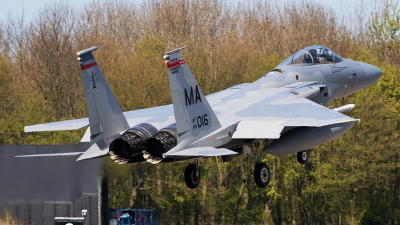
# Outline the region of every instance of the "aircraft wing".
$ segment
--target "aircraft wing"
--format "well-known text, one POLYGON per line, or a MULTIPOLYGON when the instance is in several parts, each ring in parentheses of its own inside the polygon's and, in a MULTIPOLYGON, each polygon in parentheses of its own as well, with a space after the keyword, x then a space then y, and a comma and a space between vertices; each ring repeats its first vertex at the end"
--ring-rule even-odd
POLYGON ((318 94, 320 85, 299 83, 297 86, 286 87, 267 90, 253 95, 246 101, 239 101, 228 106, 231 113, 231 117, 239 122, 235 132, 233 134, 232 138, 237 139, 278 139, 285 128, 306 127, 320 127, 334 124, 358 121, 357 119, 352 118, 340 113, 335 109, 331 110, 306 98, 318 94), (314 87, 316 93, 310 91, 314 87), (309 92, 303 96, 302 95, 305 91, 309 92))
MULTIPOLYGON (((159 120, 174 116, 173 108, 172 105, 166 105, 149 108, 136 110, 124 112, 124 116, 126 117, 127 121, 131 127, 144 122, 154 120, 154 119, 159 120)), ((62 121, 39 124, 35 125, 25 126, 24 131, 27 132, 56 131, 67 130, 74 130, 82 128, 89 126, 89 118, 82 118, 80 119, 66 120, 62 121)), ((243 83, 223 90, 209 95, 207 97, 211 104, 219 102, 222 99, 229 96, 247 86, 247 83, 243 83)))
POLYGON ((24 131, 25 132, 29 132, 50 131, 70 130, 74 130, 86 127, 90 124, 88 118, 83 118, 81 119, 67 120, 63 121, 53 122, 42 124, 33 125, 29 126, 25 126, 24 131))

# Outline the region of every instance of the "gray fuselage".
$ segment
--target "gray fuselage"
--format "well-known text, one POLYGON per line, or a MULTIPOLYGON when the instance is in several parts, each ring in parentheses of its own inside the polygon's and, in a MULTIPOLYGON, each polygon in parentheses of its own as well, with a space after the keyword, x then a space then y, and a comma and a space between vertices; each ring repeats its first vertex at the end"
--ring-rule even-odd
POLYGON ((340 62, 327 64, 313 64, 306 65, 302 64, 298 65, 278 65, 275 69, 259 79, 255 83, 262 84, 262 88, 276 88, 281 87, 298 82, 311 81, 317 81, 322 84, 327 85, 329 94, 327 101, 323 101, 325 106, 329 101, 352 94, 367 87, 375 82, 382 75, 382 71, 378 68, 369 64, 348 59, 344 59, 340 62))

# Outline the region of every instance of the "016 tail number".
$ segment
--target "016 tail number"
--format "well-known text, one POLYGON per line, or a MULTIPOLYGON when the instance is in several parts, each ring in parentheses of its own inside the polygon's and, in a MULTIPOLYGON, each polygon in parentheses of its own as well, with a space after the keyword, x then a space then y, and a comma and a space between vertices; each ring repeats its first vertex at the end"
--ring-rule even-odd
POLYGON ((208 115, 206 114, 202 115, 201 115, 193 118, 192 121, 193 129, 202 128, 200 127, 207 126, 209 124, 208 117, 207 119, 208 115))

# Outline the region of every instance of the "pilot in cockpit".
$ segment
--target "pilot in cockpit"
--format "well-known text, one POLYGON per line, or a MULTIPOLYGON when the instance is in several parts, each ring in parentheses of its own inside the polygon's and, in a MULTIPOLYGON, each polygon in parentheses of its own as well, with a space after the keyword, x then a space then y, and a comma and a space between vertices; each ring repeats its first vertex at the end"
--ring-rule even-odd
POLYGON ((322 64, 333 63, 333 55, 331 51, 326 48, 322 47, 320 48, 318 48, 309 50, 310 53, 314 61, 314 63, 320 63, 322 64))
POLYGON ((310 53, 314 63, 319 63, 319 54, 317 53, 317 49, 310 49, 309 52, 310 53))
POLYGON ((313 45, 315 46, 310 46, 299 51, 292 55, 281 63, 280 65, 314 65, 325 64, 341 62, 342 58, 337 55, 326 47, 318 45, 313 45))
POLYGON ((310 54, 306 53, 305 55, 304 53, 304 58, 303 63, 313 63, 312 58, 311 59, 310 54))

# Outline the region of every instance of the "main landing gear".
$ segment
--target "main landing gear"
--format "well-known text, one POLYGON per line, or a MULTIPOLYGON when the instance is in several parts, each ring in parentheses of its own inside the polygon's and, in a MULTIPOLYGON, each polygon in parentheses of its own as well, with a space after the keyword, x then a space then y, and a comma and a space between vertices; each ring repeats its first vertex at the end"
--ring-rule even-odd
POLYGON ((256 185, 263 188, 267 186, 270 180, 270 172, 268 166, 264 163, 257 163, 254 170, 254 178, 256 185))
POLYGON ((255 168, 254 171, 254 178, 255 182, 259 187, 264 188, 269 184, 270 180, 270 172, 268 167, 266 164, 259 161, 258 149, 260 144, 259 142, 253 142, 248 145, 249 146, 254 155, 255 168))
MULTIPOLYGON (((259 161, 258 150, 258 145, 254 144, 249 145, 254 154, 255 165, 254 174, 254 178, 255 182, 259 187, 264 188, 269 184, 271 178, 269 169, 266 164, 259 161)), ((194 163, 190 164, 186 167, 184 175, 186 184, 188 188, 194 189, 199 185, 200 181, 200 172, 198 166, 198 159, 194 159, 194 163)), ((308 152, 305 150, 297 153, 297 159, 300 164, 305 164, 308 159, 308 152)))
MULTIPOLYGON (((255 157, 255 161, 256 165, 254 171, 254 178, 256 185, 263 188, 267 186, 270 180, 270 172, 268 166, 264 163, 262 163, 258 162, 258 156, 257 151, 254 151, 255 157)), ((308 153, 305 149, 304 151, 298 152, 297 155, 297 159, 300 164, 304 164, 307 162, 308 158, 308 153)))
POLYGON ((308 158, 308 153, 305 149, 304 151, 298 152, 297 155, 297 159, 300 164, 305 164, 307 162, 308 158))
POLYGON ((186 186, 192 189, 196 188, 199 185, 200 181, 200 172, 198 168, 198 159, 195 159, 193 164, 190 164, 186 167, 184 175, 185 179, 186 186))

